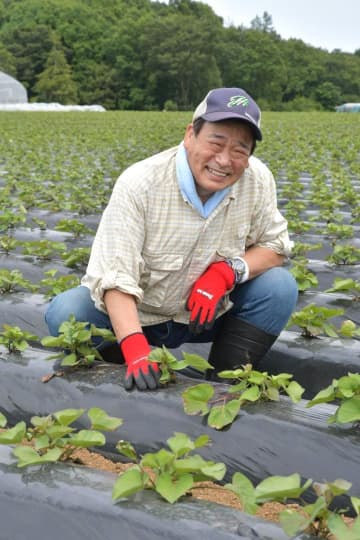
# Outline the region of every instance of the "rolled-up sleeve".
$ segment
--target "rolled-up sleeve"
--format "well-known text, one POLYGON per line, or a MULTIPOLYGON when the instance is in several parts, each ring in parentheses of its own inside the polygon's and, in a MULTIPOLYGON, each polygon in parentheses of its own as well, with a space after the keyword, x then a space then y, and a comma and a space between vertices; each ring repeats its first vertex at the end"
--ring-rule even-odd
POLYGON ((106 312, 105 305, 103 299, 105 291, 111 289, 117 289, 135 297, 138 302, 142 302, 143 292, 139 285, 140 277, 144 269, 144 262, 141 256, 145 233, 144 226, 144 211, 142 198, 133 194, 128 183, 122 181, 126 172, 117 181, 108 204, 103 214, 94 240, 86 273, 82 280, 82 284, 88 287, 97 308, 106 312))
POLYGON ((282 215, 277 207, 276 185, 272 174, 269 169, 265 168, 261 172, 261 181, 260 186, 261 196, 259 199, 254 218, 252 222, 252 234, 249 235, 254 238, 253 245, 268 248, 281 255, 289 257, 294 243, 290 240, 288 232, 287 221, 282 215))

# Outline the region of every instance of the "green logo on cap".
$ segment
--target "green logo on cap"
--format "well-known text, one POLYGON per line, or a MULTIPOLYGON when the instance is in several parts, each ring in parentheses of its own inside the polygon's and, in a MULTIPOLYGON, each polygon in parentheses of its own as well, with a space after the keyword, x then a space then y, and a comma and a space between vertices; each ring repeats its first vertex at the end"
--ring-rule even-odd
POLYGON ((227 105, 229 107, 233 107, 243 105, 241 106, 246 107, 249 103, 249 99, 245 96, 240 95, 236 96, 232 96, 229 101, 227 105))

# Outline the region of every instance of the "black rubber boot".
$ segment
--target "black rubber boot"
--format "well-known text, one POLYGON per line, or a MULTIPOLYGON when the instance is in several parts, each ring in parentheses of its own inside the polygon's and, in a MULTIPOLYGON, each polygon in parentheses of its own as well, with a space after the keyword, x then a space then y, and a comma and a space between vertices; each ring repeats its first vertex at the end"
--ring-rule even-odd
POLYGON ((113 342, 115 343, 109 343, 99 349, 99 352, 105 362, 120 364, 124 364, 124 359, 121 352, 119 345, 117 342, 113 342))
POLYGON ((256 370, 260 361, 278 337, 268 333, 244 321, 230 316, 226 316, 218 335, 214 341, 211 348, 208 361, 215 369, 206 371, 206 379, 216 381, 225 381, 217 377, 217 373, 226 370, 234 370, 239 368, 243 365, 250 363, 256 370))

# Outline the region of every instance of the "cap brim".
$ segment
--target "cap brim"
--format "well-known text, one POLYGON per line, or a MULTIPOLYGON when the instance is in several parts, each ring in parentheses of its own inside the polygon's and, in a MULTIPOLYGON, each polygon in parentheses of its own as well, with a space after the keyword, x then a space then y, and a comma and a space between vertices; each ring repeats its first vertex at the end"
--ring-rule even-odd
POLYGON ((252 129, 254 133, 256 139, 260 141, 262 140, 262 134, 260 130, 257 125, 252 122, 248 117, 232 112, 209 112, 211 113, 206 113, 200 116, 205 120, 211 122, 215 122, 228 119, 236 119, 241 120, 247 123, 252 129))

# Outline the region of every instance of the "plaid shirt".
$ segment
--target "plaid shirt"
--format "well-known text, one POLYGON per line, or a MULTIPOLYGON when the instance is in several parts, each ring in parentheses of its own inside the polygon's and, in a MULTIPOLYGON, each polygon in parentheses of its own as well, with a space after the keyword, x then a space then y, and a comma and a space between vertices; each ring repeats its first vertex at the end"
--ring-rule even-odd
MULTIPOLYGON (((286 256, 290 254, 292 243, 289 239, 286 221, 277 209, 275 182, 269 169, 257 158, 251 157, 249 166, 238 181, 231 188, 229 193, 210 214, 207 218, 203 218, 183 197, 179 188, 176 172, 175 160, 178 147, 174 147, 130 166, 119 178, 115 185, 110 199, 101 219, 93 244, 86 274, 81 283, 88 287, 97 308, 106 312, 103 297, 106 290, 114 288, 134 296, 137 301, 140 321, 143 326, 155 324, 171 319, 188 324, 189 314, 185 306, 193 284, 212 262, 243 255, 247 247, 256 245, 269 248, 286 256)), ((218 317, 232 306, 230 299, 226 297, 218 317)))

